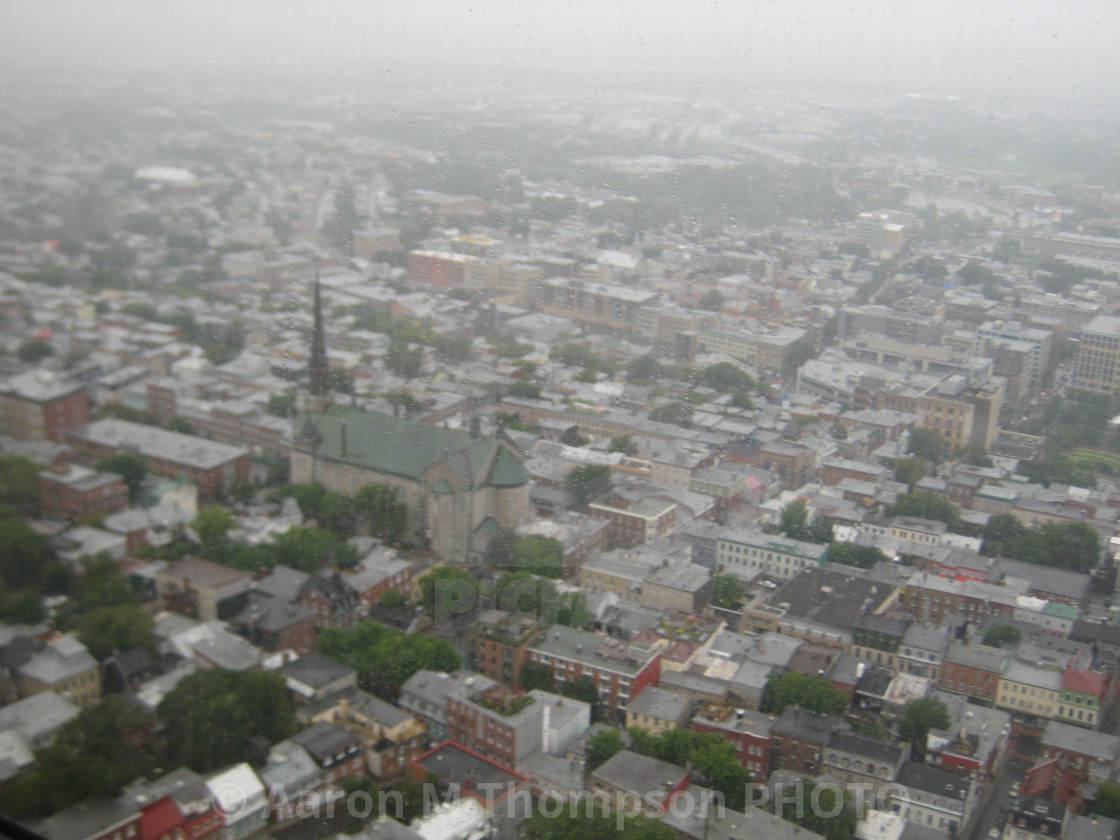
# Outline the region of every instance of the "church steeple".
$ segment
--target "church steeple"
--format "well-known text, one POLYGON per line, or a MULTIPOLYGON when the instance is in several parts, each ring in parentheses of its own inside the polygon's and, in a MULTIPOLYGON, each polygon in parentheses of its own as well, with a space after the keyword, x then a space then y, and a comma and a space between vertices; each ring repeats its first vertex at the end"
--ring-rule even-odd
POLYGON ((325 342, 322 314, 322 308, 319 279, 317 270, 313 286, 313 329, 310 352, 309 367, 309 392, 312 397, 326 398, 330 392, 330 377, 325 342))

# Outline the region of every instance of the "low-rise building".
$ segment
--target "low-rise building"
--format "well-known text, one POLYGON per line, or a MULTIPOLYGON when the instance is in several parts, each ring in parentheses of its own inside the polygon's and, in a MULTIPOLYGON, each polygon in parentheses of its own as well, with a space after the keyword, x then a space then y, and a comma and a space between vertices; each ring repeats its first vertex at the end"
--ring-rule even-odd
POLYGON ((974 786, 968 779, 948 770, 925 764, 906 762, 900 768, 892 790, 891 810, 906 818, 909 822, 941 831, 953 836, 967 823, 974 803, 974 786))
POLYGON ((1052 670, 1017 661, 1011 661, 1001 676, 995 702, 996 706, 1014 712, 1048 718, 1054 718, 1057 713, 1062 680, 1062 675, 1052 670))
POLYGON ((717 544, 717 564, 729 573, 751 580, 760 573, 781 580, 790 580, 804 569, 821 565, 827 557, 827 545, 811 543, 768 534, 752 529, 728 529, 720 537, 717 544))
POLYGON ((680 727, 688 720, 692 704, 685 695, 651 685, 632 700, 626 712, 626 724, 627 728, 636 726, 655 734, 680 727))
POLYGON ((35 370, 0 381, 0 433, 19 440, 49 440, 60 443, 66 441, 67 433, 88 423, 88 401, 84 385, 76 381, 59 377, 50 371, 35 370))
POLYGON ((688 769, 623 749, 589 774, 589 787, 594 794, 606 794, 614 813, 640 813, 656 817, 667 810, 673 797, 687 789, 691 780, 691 775, 688 769))
POLYGON ((608 636, 556 624, 529 645, 529 661, 549 666, 557 683, 569 682, 586 676, 595 684, 600 703, 616 717, 624 714, 629 702, 648 686, 657 685, 660 674, 660 655, 657 650, 641 645, 630 643, 608 636))
POLYGON ((186 557, 156 572, 157 595, 163 599, 169 609, 206 621, 233 618, 245 608, 253 576, 246 572, 195 557, 186 557))
POLYGON ((122 477, 116 473, 100 472, 78 464, 61 464, 55 468, 40 473, 38 479, 40 503, 43 515, 72 521, 85 517, 108 514, 122 510, 128 505, 128 489, 122 477))
POLYGON ((740 764, 752 772, 755 778, 764 778, 768 775, 770 768, 771 728, 775 722, 775 718, 756 712, 737 710, 733 707, 708 705, 692 719, 691 727, 698 731, 715 732, 735 745, 740 764))
POLYGON ((100 670, 96 661, 85 646, 71 633, 50 641, 23 663, 18 670, 21 686, 21 693, 25 696, 47 691, 52 691, 67 698, 79 706, 94 705, 101 697, 101 685, 100 670))
POLYGON ((961 693, 980 700, 994 701, 997 695, 999 681, 1010 660, 1009 655, 1002 649, 981 644, 969 644, 961 642, 952 642, 948 648, 938 674, 938 687, 944 690, 961 693))
POLYGON ((246 448, 207 440, 199 437, 165 430, 157 427, 107 417, 68 432, 67 441, 90 460, 119 453, 135 453, 144 459, 150 472, 174 478, 182 474, 198 486, 200 496, 210 499, 220 492, 230 491, 234 483, 249 479, 249 456, 246 448))

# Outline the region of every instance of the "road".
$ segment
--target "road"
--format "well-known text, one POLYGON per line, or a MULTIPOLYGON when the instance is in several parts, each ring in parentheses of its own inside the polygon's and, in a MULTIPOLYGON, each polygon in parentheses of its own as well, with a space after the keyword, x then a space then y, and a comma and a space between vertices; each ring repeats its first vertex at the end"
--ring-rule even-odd
POLYGON ((1008 793, 1012 785, 1021 780, 1026 768, 1022 764, 1012 761, 1005 761, 1001 771, 998 767, 973 816, 966 831, 959 835, 960 840, 986 840, 1000 813, 1001 808, 1007 800, 1008 793))

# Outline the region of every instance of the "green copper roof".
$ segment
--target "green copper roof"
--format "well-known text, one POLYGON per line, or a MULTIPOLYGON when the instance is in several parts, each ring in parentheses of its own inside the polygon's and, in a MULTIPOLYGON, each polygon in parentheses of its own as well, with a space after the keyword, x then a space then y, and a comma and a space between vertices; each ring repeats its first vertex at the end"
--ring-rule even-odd
POLYGON ((498 445, 488 478, 488 484, 495 487, 516 487, 525 484, 528 479, 528 474, 519 460, 503 445, 498 445))
POLYGON ((432 465, 445 460, 458 472, 478 486, 516 487, 528 482, 528 474, 513 454, 502 444, 490 438, 472 438, 467 431, 450 429, 379 413, 367 412, 355 407, 335 405, 326 409, 315 421, 318 442, 315 448, 316 457, 350 464, 363 468, 416 480, 432 465))

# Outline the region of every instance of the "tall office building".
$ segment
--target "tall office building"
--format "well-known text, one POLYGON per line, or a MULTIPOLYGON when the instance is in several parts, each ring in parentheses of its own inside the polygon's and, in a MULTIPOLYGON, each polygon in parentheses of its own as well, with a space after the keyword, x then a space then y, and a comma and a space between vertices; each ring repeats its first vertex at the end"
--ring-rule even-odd
POLYGON ((1074 373, 1074 386, 1079 389, 1107 394, 1120 393, 1120 318, 1100 315, 1094 318, 1080 329, 1080 346, 1074 373))

